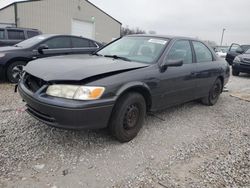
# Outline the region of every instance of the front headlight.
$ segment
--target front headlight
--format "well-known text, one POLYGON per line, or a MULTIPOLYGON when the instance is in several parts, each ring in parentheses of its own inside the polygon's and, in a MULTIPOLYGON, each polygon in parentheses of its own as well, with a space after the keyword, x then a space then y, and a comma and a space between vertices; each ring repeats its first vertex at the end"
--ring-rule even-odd
POLYGON ((103 94, 105 90, 105 88, 103 87, 87 86, 69 85, 61 85, 57 84, 59 85, 53 85, 49 86, 46 92, 47 95, 57 97, 70 99, 81 100, 95 100, 100 98, 103 94))
POLYGON ((4 57, 6 55, 4 53, 0 53, 0 58, 4 57))
POLYGON ((233 62, 236 63, 240 63, 241 61, 240 57, 236 56, 233 62))

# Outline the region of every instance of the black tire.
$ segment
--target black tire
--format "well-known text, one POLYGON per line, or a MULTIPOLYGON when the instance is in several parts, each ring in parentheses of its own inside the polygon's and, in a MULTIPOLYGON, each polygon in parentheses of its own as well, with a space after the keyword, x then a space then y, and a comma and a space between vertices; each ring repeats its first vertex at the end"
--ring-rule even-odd
POLYGON ((235 76, 239 76, 240 72, 234 69, 232 69, 232 75, 235 76))
POLYGON ((20 77, 20 73, 22 72, 23 68, 27 63, 23 61, 17 61, 12 63, 8 66, 7 71, 7 78, 9 82, 13 83, 17 83, 19 81, 20 77))
POLYGON ((143 96, 138 93, 131 92, 124 95, 119 99, 118 100, 113 110, 109 126, 109 128, 113 136, 122 143, 127 142, 128 142, 137 136, 138 133, 143 125, 146 114, 146 104, 144 99, 143 96))
POLYGON ((206 105, 211 106, 215 105, 217 102, 222 91, 222 81, 219 79, 217 79, 210 90, 208 96, 201 99, 201 102, 206 105))

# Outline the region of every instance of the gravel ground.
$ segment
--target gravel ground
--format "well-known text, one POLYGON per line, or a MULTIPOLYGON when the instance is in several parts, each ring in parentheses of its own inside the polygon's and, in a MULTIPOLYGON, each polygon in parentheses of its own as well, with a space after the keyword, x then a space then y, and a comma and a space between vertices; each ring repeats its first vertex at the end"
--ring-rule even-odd
POLYGON ((204 106, 196 102, 192 102, 165 110, 147 118, 146 123, 137 138, 127 144, 120 144, 111 137, 106 130, 92 131, 70 131, 51 128, 35 120, 24 112, 24 105, 19 96, 13 92, 13 85, 1 83, 0 87, 0 187, 51 187, 55 188, 66 187, 166 187, 250 187, 250 102, 229 95, 235 92, 250 93, 250 76, 243 75, 239 77, 231 77, 228 87, 229 92, 223 93, 217 104, 212 107, 204 106))

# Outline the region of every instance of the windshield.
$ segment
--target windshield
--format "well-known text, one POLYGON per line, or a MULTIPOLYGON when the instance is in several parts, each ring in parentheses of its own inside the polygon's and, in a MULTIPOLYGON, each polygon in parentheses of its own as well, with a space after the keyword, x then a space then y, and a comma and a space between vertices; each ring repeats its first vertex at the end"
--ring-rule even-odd
POLYGON ((33 46, 44 40, 48 38, 48 36, 40 35, 38 36, 36 36, 29 39, 23 41, 15 45, 15 46, 24 48, 28 48, 33 46))
POLYGON ((108 57, 119 57, 122 59, 126 59, 132 61, 140 62, 149 64, 155 61, 160 55, 163 52, 164 48, 168 42, 168 39, 157 38, 151 37, 124 37, 107 46, 98 52, 97 54, 100 55, 108 57))

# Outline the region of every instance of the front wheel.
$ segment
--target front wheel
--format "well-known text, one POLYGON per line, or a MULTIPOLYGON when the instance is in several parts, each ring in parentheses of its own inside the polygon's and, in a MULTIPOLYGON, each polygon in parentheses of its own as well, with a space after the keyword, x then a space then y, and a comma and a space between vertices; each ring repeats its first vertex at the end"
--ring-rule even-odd
POLYGON ((220 95, 222 91, 222 81, 219 79, 217 79, 210 90, 208 96, 201 99, 201 102, 206 105, 211 106, 215 105, 218 100, 220 95))
POLYGON ((109 128, 113 136, 118 140, 123 143, 128 142, 137 136, 138 133, 143 125, 146 113, 146 104, 144 99, 143 96, 138 93, 129 93, 124 95, 117 101, 117 102, 114 108, 112 116, 110 122, 109 128))
POLYGON ((27 63, 22 61, 16 61, 18 62, 14 62, 9 65, 7 69, 7 78, 9 82, 13 83, 17 83, 19 80, 24 67, 27 63))

